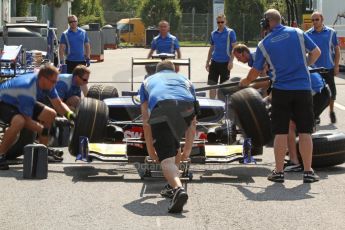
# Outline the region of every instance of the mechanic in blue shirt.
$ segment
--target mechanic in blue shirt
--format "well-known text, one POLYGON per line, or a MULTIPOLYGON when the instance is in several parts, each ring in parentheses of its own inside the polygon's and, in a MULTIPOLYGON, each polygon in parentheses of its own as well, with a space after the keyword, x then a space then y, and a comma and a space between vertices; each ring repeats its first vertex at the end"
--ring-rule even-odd
POLYGON ((87 85, 89 78, 90 74, 90 70, 85 66, 83 65, 79 65, 74 68, 74 69, 72 74, 61 74, 59 75, 59 79, 55 87, 61 100, 67 104, 71 110, 75 111, 75 108, 79 105, 81 97, 81 91, 83 91, 83 95, 86 96, 87 94, 87 85))
POLYGON ((174 213, 181 212, 188 198, 187 192, 183 189, 179 176, 179 169, 177 166, 181 160, 187 160, 191 152, 195 131, 195 110, 194 108, 196 100, 194 87, 190 81, 182 75, 176 73, 172 62, 167 60, 160 62, 157 66, 157 73, 145 79, 142 84, 140 90, 140 95, 144 134, 147 150, 153 161, 161 163, 163 173, 168 185, 161 191, 161 196, 173 198, 169 207, 169 212, 174 213), (180 142, 184 135, 186 139, 182 154, 180 147, 180 142))
POLYGON ((339 71, 340 49, 336 33, 332 28, 328 27, 323 24, 324 19, 322 14, 319 12, 315 12, 311 15, 313 27, 306 32, 311 39, 317 44, 321 51, 321 55, 314 65, 316 67, 323 67, 329 70, 327 73, 323 75, 332 92, 332 98, 330 104, 330 108, 329 112, 331 122, 334 123, 336 122, 336 116, 334 110, 334 102, 336 98, 336 88, 334 78, 334 76, 338 75, 339 71))
POLYGON ((240 86, 248 86, 251 82, 257 78, 264 67, 266 61, 272 71, 272 128, 275 135, 274 144, 275 161, 276 165, 272 173, 268 176, 268 180, 276 182, 284 182, 284 159, 287 147, 287 136, 289 129, 290 114, 294 114, 296 124, 299 135, 300 145, 300 150, 304 166, 303 182, 308 183, 318 181, 319 177, 315 174, 311 167, 312 157, 312 143, 311 134, 313 131, 314 122, 311 90, 310 75, 307 66, 312 65, 320 55, 320 50, 310 38, 298 28, 286 27, 281 24, 281 16, 278 10, 270 9, 265 12, 265 17, 263 25, 264 29, 268 29, 270 32, 263 40, 259 42, 256 52, 256 59, 246 78, 241 79, 240 86), (310 53, 306 59, 306 52, 310 53))
POLYGON ((153 38, 151 45, 151 48, 148 55, 148 58, 151 58, 154 51, 156 50, 156 53, 159 54, 161 53, 174 54, 176 53, 178 59, 181 58, 181 53, 178 39, 173 35, 169 33, 170 27, 169 23, 167 21, 163 20, 159 22, 159 35, 153 38))
MULTIPOLYGON (((233 67, 233 62, 232 49, 236 43, 236 35, 234 30, 226 26, 226 16, 223 14, 219 14, 216 19, 218 28, 211 33, 210 42, 211 45, 208 54, 205 69, 209 72, 207 85, 215 85, 219 83, 221 84, 229 79, 230 75, 230 72, 233 67)), ((210 98, 214 99, 217 94, 217 89, 211 89, 210 92, 210 98)))
POLYGON ((2 141, 0 145, 0 169, 5 170, 9 168, 5 158, 5 154, 15 141, 18 134, 24 127, 38 133, 40 143, 47 145, 48 139, 49 129, 56 116, 55 109, 59 114, 64 115, 70 119, 74 119, 75 115, 60 99, 55 88, 58 78, 58 70, 53 66, 48 64, 40 68, 38 74, 28 74, 16 77, 6 81, 0 85, 0 119, 5 123, 9 124, 9 126, 4 133, 2 141), (49 97, 55 110, 50 108, 39 102, 38 99, 46 96, 49 97))
POLYGON ((90 45, 88 37, 86 31, 78 27, 78 18, 74 15, 70 15, 72 16, 68 16, 69 29, 68 29, 62 33, 60 40, 59 52, 60 62, 62 65, 64 62, 65 51, 67 55, 66 58, 67 69, 67 73, 71 73, 76 66, 80 64, 90 66, 90 45))
MULTIPOLYGON (((173 35, 169 33, 170 29, 170 26, 168 22, 164 20, 163 20, 159 22, 159 35, 153 38, 152 42, 151 43, 151 48, 149 52, 147 58, 151 58, 155 50, 157 54, 167 53, 168 54, 176 54, 177 59, 180 59, 182 55, 181 54, 179 42, 176 36, 173 35)), ((175 66, 176 73, 177 72, 179 71, 179 66, 175 66)))
MULTIPOLYGON (((234 57, 239 61, 243 63, 248 64, 249 67, 253 67, 256 52, 250 52, 249 48, 245 45, 240 43, 240 44, 235 45, 232 52, 234 57)), ((256 89, 262 89, 261 93, 263 97, 267 96, 270 92, 270 89, 272 81, 271 80, 267 80, 267 81, 258 82, 251 85, 251 87, 255 88, 256 89)), ((261 76, 267 76, 272 77, 272 74, 267 64, 266 64, 263 70, 260 75, 261 76)))

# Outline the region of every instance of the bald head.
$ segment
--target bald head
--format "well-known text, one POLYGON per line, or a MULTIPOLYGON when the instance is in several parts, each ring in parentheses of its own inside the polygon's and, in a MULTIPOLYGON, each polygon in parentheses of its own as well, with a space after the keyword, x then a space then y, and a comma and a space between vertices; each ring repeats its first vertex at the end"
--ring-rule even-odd
POLYGON ((281 22, 281 15, 279 11, 275 9, 270 9, 266 11, 264 15, 266 16, 264 17, 275 23, 276 24, 280 24, 281 22))
POLYGON ((162 62, 158 63, 156 68, 156 72, 159 72, 165 70, 170 70, 175 71, 175 67, 173 63, 172 62, 167 60, 163 60, 162 62))

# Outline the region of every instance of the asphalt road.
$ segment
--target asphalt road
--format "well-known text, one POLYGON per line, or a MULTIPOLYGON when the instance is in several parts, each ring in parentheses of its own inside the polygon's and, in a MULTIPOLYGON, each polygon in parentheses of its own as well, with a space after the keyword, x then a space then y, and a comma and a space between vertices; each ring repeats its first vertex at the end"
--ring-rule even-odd
MULTIPOLYGON (((160 179, 140 180, 133 165, 124 165, 105 163, 93 163, 75 162, 65 148, 64 163, 49 165, 49 175, 47 180, 23 180, 22 175, 22 165, 12 166, 10 171, 0 171, 0 229, 201 229, 345 229, 345 165, 316 170, 321 178, 320 182, 312 184, 303 184, 301 173, 286 173, 286 181, 282 184, 269 182, 265 177, 274 168, 273 148, 264 148, 263 160, 254 165, 242 165, 235 163, 224 165, 192 165, 194 180, 186 185, 190 198, 182 215, 172 215, 167 213, 169 202, 158 194, 165 182, 160 179)), ((131 66, 131 57, 146 57, 148 49, 123 49, 105 51, 105 62, 91 64, 92 75, 91 81, 114 82, 119 91, 130 90, 131 66)), ((199 86, 204 86, 207 76, 204 67, 208 48, 182 48, 183 57, 191 58, 192 68, 192 80, 199 86)), ((336 109, 338 124, 330 125, 327 110, 322 114, 320 130, 345 130, 343 116, 345 117, 344 74, 341 78, 336 78, 338 93, 336 109)), ((249 68, 236 62, 231 76, 245 76, 249 68)), ((134 80, 140 82, 145 74, 142 67, 134 67, 134 80)), ((181 72, 186 74, 188 70, 184 67, 181 72)), ((140 85, 135 84, 134 90, 140 85)))

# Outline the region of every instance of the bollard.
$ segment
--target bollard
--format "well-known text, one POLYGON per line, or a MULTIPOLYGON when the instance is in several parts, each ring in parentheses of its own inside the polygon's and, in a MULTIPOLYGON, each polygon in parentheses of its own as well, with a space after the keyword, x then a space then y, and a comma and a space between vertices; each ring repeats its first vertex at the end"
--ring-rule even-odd
POLYGON ((243 162, 244 164, 255 163, 256 165, 256 162, 251 153, 252 147, 252 145, 251 138, 245 138, 243 144, 243 149, 242 153, 243 157, 243 162))
POLYGON ((79 152, 76 158, 76 161, 79 160, 87 162, 90 162, 89 155, 89 145, 88 147, 89 142, 88 137, 82 136, 80 136, 79 139, 79 152))
POLYGON ((24 152, 23 173, 23 177, 27 179, 46 179, 48 175, 48 150, 46 146, 41 144, 29 144, 24 147, 24 152))

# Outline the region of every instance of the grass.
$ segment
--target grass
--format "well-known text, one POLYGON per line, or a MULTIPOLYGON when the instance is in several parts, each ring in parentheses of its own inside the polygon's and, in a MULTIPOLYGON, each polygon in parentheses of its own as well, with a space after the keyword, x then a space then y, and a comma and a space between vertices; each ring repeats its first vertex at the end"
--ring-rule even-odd
POLYGON ((209 42, 201 41, 179 41, 180 46, 183 47, 189 47, 187 46, 194 47, 192 46, 197 47, 202 47, 209 46, 209 42))

